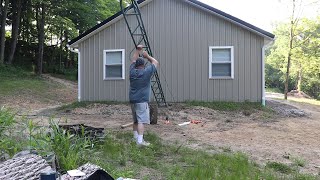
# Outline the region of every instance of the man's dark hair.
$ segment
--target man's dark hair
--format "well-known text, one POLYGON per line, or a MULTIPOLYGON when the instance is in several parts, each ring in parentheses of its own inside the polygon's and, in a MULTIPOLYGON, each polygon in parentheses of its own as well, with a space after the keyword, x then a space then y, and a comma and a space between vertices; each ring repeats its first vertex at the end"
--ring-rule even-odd
POLYGON ((135 63, 135 67, 138 67, 145 64, 145 62, 143 58, 139 57, 136 61, 135 63))

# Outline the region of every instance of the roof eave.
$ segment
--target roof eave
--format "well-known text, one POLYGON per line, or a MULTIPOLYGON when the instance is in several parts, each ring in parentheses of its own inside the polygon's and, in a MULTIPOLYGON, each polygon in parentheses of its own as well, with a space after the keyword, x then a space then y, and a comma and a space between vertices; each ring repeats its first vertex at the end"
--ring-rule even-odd
POLYGON ((244 21, 228 14, 222 11, 205 4, 196 0, 183 0, 186 2, 191 5, 195 6, 207 12, 211 13, 224 19, 228 21, 238 25, 246 29, 259 35, 264 37, 264 38, 269 40, 274 41, 274 39, 275 35, 259 28, 244 21))
MULTIPOLYGON (((68 43, 69 47, 73 48, 77 48, 79 43, 80 43, 92 36, 94 34, 109 26, 122 19, 123 18, 122 13, 120 10, 119 12, 108 18, 102 22, 93 27, 69 42, 68 43)), ((152 1, 153 0, 139 0, 139 2, 138 2, 140 7, 144 6, 152 1)), ((133 10, 129 10, 129 12, 131 11, 133 10)))

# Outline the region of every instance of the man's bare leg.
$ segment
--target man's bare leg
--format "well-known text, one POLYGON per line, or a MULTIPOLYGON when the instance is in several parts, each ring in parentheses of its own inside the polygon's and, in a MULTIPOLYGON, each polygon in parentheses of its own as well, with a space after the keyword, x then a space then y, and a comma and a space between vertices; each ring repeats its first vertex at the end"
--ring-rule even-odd
POLYGON ((138 123, 134 123, 133 126, 133 133, 135 141, 137 142, 138 138, 138 123))
POLYGON ((137 126, 138 136, 137 143, 140 144, 143 142, 143 138, 144 128, 144 124, 142 123, 138 123, 137 126))

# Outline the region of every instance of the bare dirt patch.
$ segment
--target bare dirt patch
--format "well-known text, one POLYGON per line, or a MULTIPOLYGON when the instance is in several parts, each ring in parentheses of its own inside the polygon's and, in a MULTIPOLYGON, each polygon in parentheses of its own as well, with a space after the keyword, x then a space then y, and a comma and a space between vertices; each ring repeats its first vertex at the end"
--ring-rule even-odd
MULTIPOLYGON (((165 117, 161 111, 157 125, 151 125, 147 127, 147 130, 158 134, 164 141, 179 144, 197 149, 203 149, 210 152, 233 151, 240 151, 247 154, 251 159, 262 165, 269 161, 274 161, 289 164, 294 163, 294 159, 301 159, 306 162, 305 166, 300 168, 302 172, 317 174, 320 172, 320 106, 277 100, 270 100, 267 105, 274 108, 279 114, 271 115, 263 111, 256 110, 249 115, 241 111, 237 112, 224 112, 202 107, 190 107, 184 104, 175 104, 168 109, 170 123, 166 124, 165 117), (178 124, 193 120, 202 121, 198 124, 192 124, 184 126, 178 126, 178 124), (302 116, 298 115, 292 115, 291 110, 301 111, 306 114, 302 116)), ((84 124, 89 126, 98 127, 122 131, 130 131, 130 128, 122 129, 119 127, 132 121, 131 110, 129 104, 119 104, 115 105, 101 104, 92 104, 85 108, 77 108, 70 111, 58 111, 52 110, 45 113, 39 113, 39 116, 30 116, 33 120, 46 124, 46 120, 55 113, 55 119, 60 121, 61 124, 84 124)), ((41 108, 58 105, 76 100, 76 85, 65 86, 65 90, 58 91, 55 101, 51 101, 48 103, 42 103, 41 108), (74 97, 69 100, 64 101, 64 97, 74 97)), ((34 110, 39 112, 38 103, 43 101, 36 98, 31 98, 35 102, 28 102, 27 105, 34 110)), ((20 98, 10 99, 10 104, 20 106, 20 98)))

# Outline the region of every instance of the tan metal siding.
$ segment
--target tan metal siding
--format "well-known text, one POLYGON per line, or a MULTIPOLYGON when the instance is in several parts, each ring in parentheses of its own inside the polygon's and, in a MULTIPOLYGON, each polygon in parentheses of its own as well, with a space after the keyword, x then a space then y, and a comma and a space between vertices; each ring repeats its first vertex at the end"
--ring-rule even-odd
MULTIPOLYGON (((261 101, 261 49, 263 45, 263 38, 216 16, 179 0, 153 0, 152 2, 142 7, 141 11, 154 55, 155 58, 159 60, 161 66, 158 70, 166 98, 170 102, 175 101, 180 102, 188 100, 215 101, 261 101), (209 46, 234 46, 234 79, 209 79, 209 46)), ((81 95, 83 100, 103 100, 128 101, 129 81, 128 73, 130 64, 130 52, 133 48, 133 44, 123 19, 103 30, 80 44, 82 68, 81 95), (103 81, 103 51, 109 49, 126 49, 125 80, 107 81, 103 81)))

